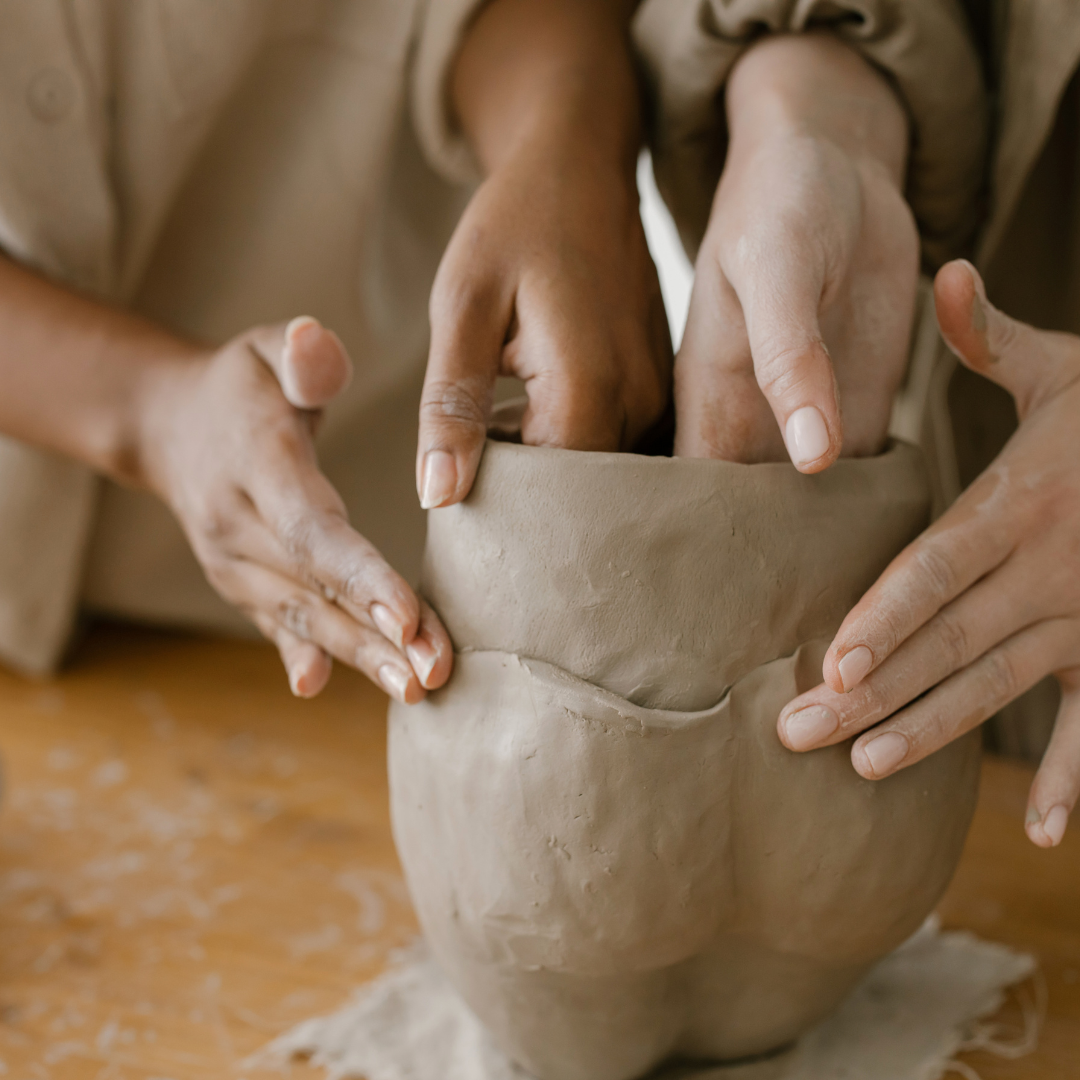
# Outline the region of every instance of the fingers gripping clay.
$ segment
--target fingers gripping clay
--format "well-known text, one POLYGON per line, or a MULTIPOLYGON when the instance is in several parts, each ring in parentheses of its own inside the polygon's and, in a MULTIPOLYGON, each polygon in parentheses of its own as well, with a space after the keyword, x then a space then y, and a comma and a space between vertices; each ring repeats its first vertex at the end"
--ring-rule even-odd
POLYGON ((418 706, 390 708, 390 765, 394 832, 418 915, 440 964, 505 1051, 543 1080, 631 1080, 669 1057, 727 1060, 777 1050, 830 1010, 872 962, 912 933, 936 903, 955 867, 972 814, 977 783, 978 737, 973 734, 886 781, 865 782, 850 767, 848 744, 795 756, 777 741, 776 716, 789 698, 819 682, 823 654, 842 617, 894 555, 928 520, 929 494, 918 451, 900 443, 875 460, 843 460, 823 475, 801 476, 792 467, 562 451, 489 443, 474 492, 465 504, 431 513, 423 590, 445 620, 459 654, 451 683, 418 706))

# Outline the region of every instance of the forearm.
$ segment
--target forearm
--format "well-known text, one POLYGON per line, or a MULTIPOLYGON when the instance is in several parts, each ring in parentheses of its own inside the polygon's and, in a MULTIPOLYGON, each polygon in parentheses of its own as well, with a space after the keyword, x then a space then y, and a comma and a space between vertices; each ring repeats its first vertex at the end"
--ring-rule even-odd
POLYGON ((827 33, 767 36, 746 52, 731 72, 725 95, 732 152, 752 151, 757 142, 773 133, 800 134, 830 141, 852 157, 880 163, 899 187, 903 184, 907 160, 909 136, 907 115, 898 97, 886 79, 850 47, 827 33))
POLYGON ((94 301, 54 284, 0 255, 0 432, 81 461, 103 474, 138 483, 143 479, 140 446, 147 421, 146 408, 150 385, 202 352, 196 346, 178 339, 145 319, 94 301))
POLYGON ((478 18, 463 44, 453 75, 453 99, 458 118, 484 170, 490 173, 525 140, 569 141, 586 153, 632 171, 641 140, 640 98, 629 39, 629 21, 637 0, 493 0, 478 18))

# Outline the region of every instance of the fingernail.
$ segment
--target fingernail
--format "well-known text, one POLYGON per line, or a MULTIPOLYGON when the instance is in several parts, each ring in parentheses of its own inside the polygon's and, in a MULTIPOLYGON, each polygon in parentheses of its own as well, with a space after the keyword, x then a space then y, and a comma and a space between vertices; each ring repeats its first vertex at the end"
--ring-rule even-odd
POLYGON ((287 345, 291 345, 299 336, 312 327, 321 329, 321 323, 313 317, 304 315, 293 319, 287 324, 285 332, 285 340, 287 345))
POLYGON ((369 610, 373 621, 382 635, 399 649, 403 647, 404 629, 400 622, 385 605, 376 602, 371 604, 369 610))
POLYGON ((986 300, 982 279, 976 267, 969 260, 960 258, 955 261, 966 268, 968 273, 977 297, 981 302, 986 300))
POLYGON ((395 698, 404 704, 410 676, 393 664, 385 664, 379 668, 378 674, 379 680, 385 690, 395 698))
POLYGON ((290 321, 285 329, 285 343, 283 361, 281 372, 281 386, 286 399, 297 408, 307 408, 307 402, 298 381, 298 375, 293 363, 293 353, 300 337, 310 332, 311 327, 322 328, 317 320, 309 316, 301 316, 290 321))
POLYGON ((453 455, 443 450, 432 450, 425 455, 421 496, 421 507, 426 510, 437 507, 454 495, 457 483, 457 471, 453 455))
POLYGON ((438 658, 436 651, 426 640, 418 637, 406 646, 405 651, 420 682, 425 688, 429 688, 429 678, 438 658))
POLYGON ((873 664, 873 655, 870 649, 863 645, 858 645, 846 653, 838 663, 838 671, 845 694, 849 692, 855 688, 869 672, 873 664))
POLYGON ((905 736, 897 732, 887 732, 864 744, 863 750, 875 777, 882 777, 892 771, 905 759, 909 752, 909 743, 905 736))
POLYGON ((972 299, 971 316, 973 328, 980 334, 985 334, 988 326, 985 306, 979 294, 978 288, 976 288, 972 299))
MULTIPOLYGON (((1043 817, 1041 821, 1041 829, 1043 833, 1050 842, 1050 846, 1056 846, 1061 843, 1068 823, 1068 810, 1063 805, 1054 805, 1043 817)), ((1035 823, 1039 821, 1037 810, 1035 813, 1035 823)), ((1029 812, 1028 819, 1031 825, 1031 812, 1029 812)))
POLYGON ((294 696, 303 699, 310 699, 318 692, 312 689, 311 672, 308 666, 301 664, 293 668, 289 673, 290 688, 294 696))
POLYGON ((788 746, 792 749, 798 751, 809 749, 832 734, 840 724, 834 712, 823 706, 811 706, 799 710, 787 717, 784 723, 785 738, 788 746))
POLYGON ((791 458, 796 466, 803 466, 818 460, 828 452, 830 444, 828 431, 823 417, 819 410, 812 406, 805 406, 792 413, 786 424, 785 439, 791 458))
POLYGON ((293 695, 297 697, 304 697, 301 688, 302 670, 298 665, 290 669, 288 673, 290 688, 293 695))

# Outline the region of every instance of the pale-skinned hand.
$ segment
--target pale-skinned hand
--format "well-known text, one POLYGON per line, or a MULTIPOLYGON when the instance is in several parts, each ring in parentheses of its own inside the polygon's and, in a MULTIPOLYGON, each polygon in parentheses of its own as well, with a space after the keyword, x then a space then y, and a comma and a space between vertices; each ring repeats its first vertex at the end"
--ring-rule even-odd
POLYGON ((294 693, 305 698, 318 694, 329 678, 333 657, 364 672, 398 700, 412 703, 448 679, 453 657, 448 636, 436 617, 366 539, 350 528, 342 500, 318 468, 312 434, 320 411, 348 382, 352 366, 338 338, 311 319, 298 319, 285 326, 257 328, 204 355, 164 366, 145 388, 140 410, 139 476, 176 514, 211 584, 277 645, 294 693))
POLYGON ((778 721, 779 736, 790 749, 803 751, 856 738, 851 749, 852 764, 862 776, 877 780, 918 761, 977 726, 1045 676, 1055 674, 1064 692, 1052 739, 1030 790, 1026 828, 1031 841, 1045 848, 1060 843, 1080 787, 1080 336, 1038 330, 1013 320, 989 305, 978 273, 965 261, 945 265, 934 284, 939 325, 948 344, 965 364, 1008 390, 1016 398, 1020 426, 998 457, 943 516, 895 559, 844 621, 824 660, 824 683, 786 705, 778 721))
POLYGON ((742 58, 732 73, 725 96, 731 142, 699 255, 687 324, 675 368, 676 454, 747 462, 791 459, 803 473, 819 472, 840 457, 880 453, 886 439, 892 400, 905 372, 918 276, 918 239, 914 220, 901 192, 908 144, 904 112, 887 82, 847 46, 825 34, 765 37, 742 58))

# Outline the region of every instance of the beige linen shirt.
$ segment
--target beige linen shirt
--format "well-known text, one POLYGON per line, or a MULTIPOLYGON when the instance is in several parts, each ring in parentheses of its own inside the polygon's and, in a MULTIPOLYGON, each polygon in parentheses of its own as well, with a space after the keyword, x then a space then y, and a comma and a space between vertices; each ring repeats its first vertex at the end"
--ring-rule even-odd
POLYGON ((744 51, 763 34, 828 30, 847 42, 890 79, 907 107, 913 131, 906 193, 919 223, 924 250, 930 262, 939 262, 969 241, 978 221, 987 132, 987 104, 979 56, 960 0, 644 0, 636 18, 635 33, 656 104, 651 136, 659 186, 678 223, 686 249, 695 253, 705 228, 726 151, 723 87, 732 68, 744 51))
MULTIPOLYGON (((408 573, 417 563, 423 530, 412 482, 415 399, 427 346, 427 292, 440 254, 463 205, 472 163, 448 125, 446 83, 448 66, 477 0, 10 0, 0 5, 0 245, 8 255, 64 283, 148 315, 179 332, 218 343, 253 325, 312 314, 339 333, 356 363, 356 376, 320 431, 320 458, 361 529, 408 573)), ((241 621, 207 586, 172 517, 152 497, 98 482, 86 468, 6 439, 0 439, 0 660, 30 672, 48 671, 60 657, 79 602, 128 616, 239 626, 241 621)))

